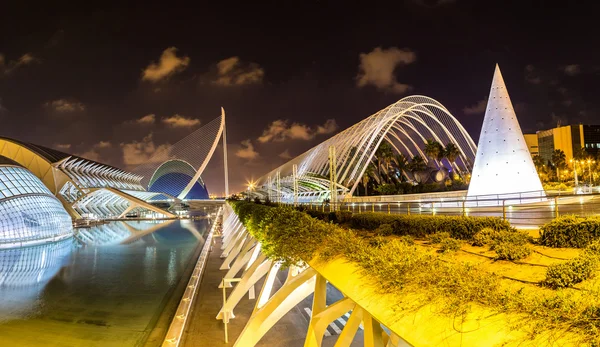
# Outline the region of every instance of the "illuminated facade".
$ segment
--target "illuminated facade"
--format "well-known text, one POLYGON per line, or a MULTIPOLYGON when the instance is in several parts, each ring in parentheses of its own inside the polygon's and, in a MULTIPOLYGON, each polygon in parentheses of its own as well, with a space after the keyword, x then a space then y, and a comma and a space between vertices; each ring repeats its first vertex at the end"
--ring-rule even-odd
POLYGON ((545 196, 542 186, 527 145, 519 124, 501 73, 499 67, 496 66, 484 118, 471 179, 466 199, 477 197, 495 199, 501 196, 545 196))
MULTIPOLYGON (((376 151, 384 140, 388 142, 396 153, 400 153, 409 159, 419 155, 432 167, 469 173, 475 158, 476 146, 467 132, 452 114, 441 104, 435 100, 424 96, 409 96, 381 110, 360 122, 330 138, 258 179, 256 193, 273 200, 292 201, 296 195, 299 202, 321 201, 328 198, 342 198, 353 194, 367 167, 372 161, 376 151), (451 143, 455 145, 460 153, 454 162, 431 160, 423 151, 427 139, 433 139, 444 145, 451 143), (335 188, 330 190, 332 181, 335 188), (336 192, 332 197, 331 190, 336 192), (331 147, 335 153, 329 152, 331 147)), ((402 172, 408 181, 414 180, 410 172, 402 172)))
POLYGON ((529 151, 532 157, 539 155, 539 147, 538 138, 537 134, 524 134, 524 138, 527 145, 529 151))
POLYGON ((31 171, 60 202, 64 208, 73 219, 78 219, 83 217, 112 218, 124 217, 128 213, 138 213, 150 212, 165 217, 175 217, 175 215, 151 204, 150 200, 162 195, 165 200, 164 194, 147 192, 140 183, 142 176, 100 163, 45 147, 8 138, 0 138, 0 155, 7 157, 31 171))
POLYGON ((557 149, 561 150, 565 153, 566 161, 568 162, 573 159, 581 153, 583 148, 586 154, 596 157, 600 152, 600 125, 569 125, 536 132, 539 144, 539 156, 547 162, 552 160, 552 153, 557 149))
POLYGON ((73 236, 71 219, 59 201, 36 176, 13 160, 0 156, 0 248, 8 248, 60 240, 73 236))

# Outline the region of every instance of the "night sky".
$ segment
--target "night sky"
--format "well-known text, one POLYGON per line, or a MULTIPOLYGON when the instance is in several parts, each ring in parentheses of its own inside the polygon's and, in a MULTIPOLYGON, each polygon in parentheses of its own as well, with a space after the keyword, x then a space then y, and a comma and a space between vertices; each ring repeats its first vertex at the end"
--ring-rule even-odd
MULTIPOLYGON (((144 160, 158 148, 172 144, 219 115, 221 105, 226 109, 232 191, 243 189, 246 181, 258 176, 403 97, 417 93, 437 99, 455 115, 477 142, 495 63, 499 64, 523 131, 530 132, 572 123, 600 124, 600 40, 595 8, 569 2, 523 1, 410 0, 392 3, 362 2, 360 7, 353 7, 347 2, 306 1, 252 2, 223 1, 218 4, 201 2, 185 7, 176 2, 145 3, 87 8, 61 7, 55 4, 2 5, 0 16, 0 135, 51 147, 127 169, 144 160)), ((203 175, 212 193, 222 193, 222 154, 218 151, 203 175)))

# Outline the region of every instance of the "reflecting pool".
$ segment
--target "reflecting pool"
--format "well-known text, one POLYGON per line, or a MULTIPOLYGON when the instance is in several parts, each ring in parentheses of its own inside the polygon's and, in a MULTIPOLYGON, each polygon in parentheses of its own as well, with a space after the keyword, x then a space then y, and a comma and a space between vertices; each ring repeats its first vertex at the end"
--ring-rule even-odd
POLYGON ((114 222, 77 230, 75 238, 55 243, 17 249, 0 249, 0 346, 138 346, 144 344, 161 315, 188 265, 193 265, 210 226, 208 218, 199 220, 143 221, 114 222))

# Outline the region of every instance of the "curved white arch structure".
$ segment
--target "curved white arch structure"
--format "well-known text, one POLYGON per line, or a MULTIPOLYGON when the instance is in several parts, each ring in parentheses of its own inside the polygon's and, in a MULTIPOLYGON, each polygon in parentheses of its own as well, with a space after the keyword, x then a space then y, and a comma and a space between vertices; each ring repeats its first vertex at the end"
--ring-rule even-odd
POLYGON ((209 151, 205 157, 203 161, 196 171, 196 175, 190 181, 178 197, 179 199, 183 199, 189 192, 195 183, 197 181, 198 181, 206 166, 212 157, 213 154, 223 133, 225 125, 225 112, 223 108, 221 108, 221 112, 220 123, 216 136, 209 151))
MULTIPOLYGON (((330 196, 330 178, 329 147, 335 147, 336 159, 335 181, 338 196, 351 196, 356 188, 366 168, 373 158, 376 151, 384 139, 389 142, 394 150, 409 159, 418 153, 427 163, 428 159, 422 151, 426 140, 431 138, 443 144, 454 143, 461 153, 454 163, 447 163, 458 170, 471 171, 475 157, 476 146, 469 134, 453 115, 439 102, 426 96, 416 95, 406 97, 376 113, 325 141, 263 176, 258 181, 258 192, 266 196, 273 192, 282 201, 293 201, 294 185, 293 167, 297 167, 297 188, 299 201, 320 201, 330 196), (277 185, 277 176, 281 177, 277 185)), ((435 162, 435 166, 439 167, 443 164, 435 162)))

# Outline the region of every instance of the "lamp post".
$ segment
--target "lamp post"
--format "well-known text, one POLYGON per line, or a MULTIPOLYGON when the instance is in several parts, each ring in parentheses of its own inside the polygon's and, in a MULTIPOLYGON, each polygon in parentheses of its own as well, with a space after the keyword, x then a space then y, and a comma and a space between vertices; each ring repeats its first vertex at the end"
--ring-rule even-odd
POLYGON ((574 175, 575 187, 579 186, 578 185, 578 181, 577 170, 576 166, 577 160, 573 161, 575 160, 571 159, 570 162, 573 163, 574 175))
POLYGON ((588 166, 588 170, 590 177, 590 186, 593 186, 592 175, 593 177, 591 170, 591 163, 595 163, 595 161, 593 161, 590 159, 587 160, 588 166))

